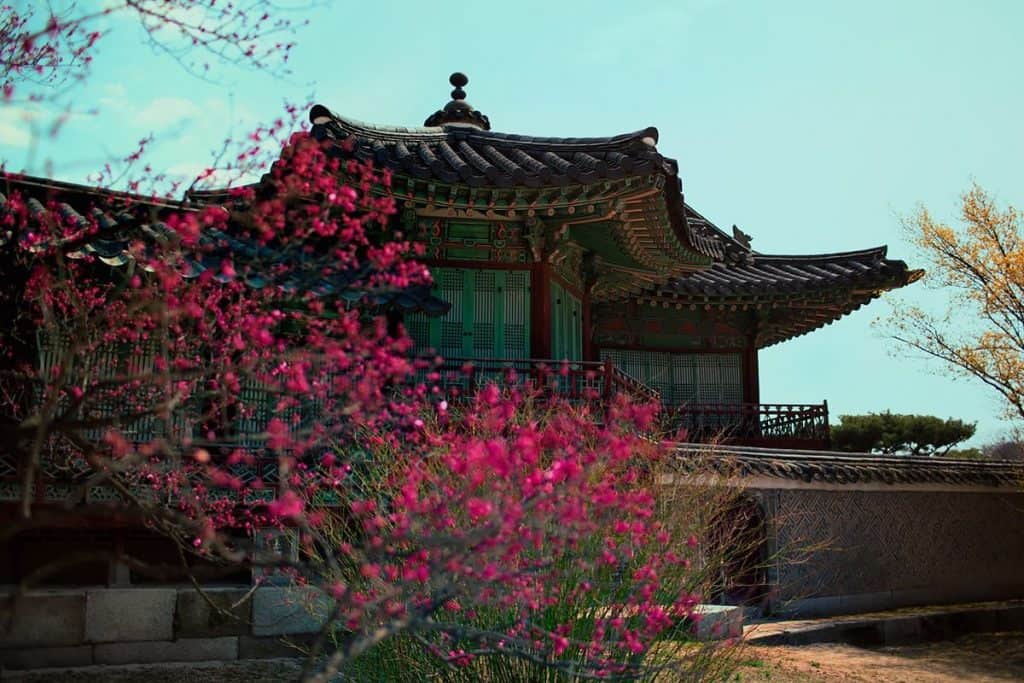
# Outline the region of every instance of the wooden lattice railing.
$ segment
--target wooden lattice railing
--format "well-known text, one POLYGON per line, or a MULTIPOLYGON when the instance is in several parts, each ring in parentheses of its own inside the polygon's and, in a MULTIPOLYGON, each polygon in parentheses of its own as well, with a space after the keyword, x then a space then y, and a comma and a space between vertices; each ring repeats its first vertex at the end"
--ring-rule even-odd
POLYGON ((439 386, 446 391, 470 393, 492 382, 502 385, 513 382, 531 389, 538 389, 574 402, 610 399, 614 394, 625 393, 640 401, 656 401, 660 399, 658 392, 625 373, 610 361, 565 361, 534 359, 446 358, 438 371, 440 375, 439 386))
POLYGON ((797 445, 819 448, 828 448, 830 441, 827 403, 820 404, 689 404, 665 408, 665 424, 673 431, 683 430, 689 440, 704 442, 717 440, 749 445, 797 445))
MULTIPOLYGON (((491 359, 447 358, 437 370, 438 378, 435 382, 447 395, 455 397, 468 395, 490 382, 503 385, 511 380, 529 389, 538 389, 545 395, 562 397, 574 403, 605 403, 621 392, 640 402, 661 401, 660 393, 624 372, 610 361, 564 361, 533 359, 491 359)), ((691 404, 663 407, 661 427, 665 433, 693 442, 720 442, 749 446, 815 448, 827 449, 830 445, 827 404, 691 404)), ((263 438, 254 439, 252 434, 262 432, 264 420, 269 418, 269 411, 263 417, 248 419, 239 424, 239 438, 232 445, 259 448, 263 438)), ((17 479, 16 462, 0 453, 0 484, 13 484, 17 479)), ((133 429, 128 436, 143 441, 152 437, 152 427, 133 429)), ((41 473, 43 479, 60 479, 61 472, 49 472, 56 461, 47 460, 41 473)), ((276 477, 276 460, 270 459, 267 466, 274 470, 258 473, 268 482, 276 477)), ((11 493, 0 486, 0 500, 9 498, 11 493)))
MULTIPOLYGON (((563 361, 531 359, 446 358, 438 371, 440 375, 439 386, 451 395, 464 395, 481 388, 489 382, 504 384, 511 381, 529 388, 539 388, 550 395, 564 398, 572 402, 589 401, 606 401, 618 393, 625 393, 638 401, 661 401, 660 393, 624 372, 610 361, 563 361)), ((690 441, 718 441, 748 445, 768 445, 825 448, 829 447, 828 403, 812 404, 691 403, 683 405, 663 407, 662 427, 669 434, 684 432, 690 441)))

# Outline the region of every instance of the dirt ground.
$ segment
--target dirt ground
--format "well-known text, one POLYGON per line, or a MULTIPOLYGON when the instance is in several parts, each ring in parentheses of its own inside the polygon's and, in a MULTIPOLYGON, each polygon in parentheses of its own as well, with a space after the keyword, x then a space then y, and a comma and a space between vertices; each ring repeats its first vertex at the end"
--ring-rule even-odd
POLYGON ((797 646, 748 646, 742 659, 743 664, 735 679, 742 682, 769 681, 773 683, 809 683, 841 681, 847 683, 959 683, 965 681, 984 683, 1005 683, 1011 681, 1024 681, 1024 632, 970 635, 953 641, 868 649, 839 644, 820 644, 797 646))
MULTIPOLYGON (((740 658, 742 665, 732 679, 738 683, 877 683, 959 683, 965 681, 984 683, 1005 683, 1024 680, 1024 632, 966 636, 954 641, 907 646, 867 649, 838 644, 821 644, 798 646, 746 646, 740 658)), ((71 683, 273 683, 296 680, 300 669, 296 662, 289 660, 269 660, 230 663, 183 665, 138 665, 118 667, 90 667, 86 669, 27 673, 3 672, 1 679, 24 683, 66 682, 71 683)))

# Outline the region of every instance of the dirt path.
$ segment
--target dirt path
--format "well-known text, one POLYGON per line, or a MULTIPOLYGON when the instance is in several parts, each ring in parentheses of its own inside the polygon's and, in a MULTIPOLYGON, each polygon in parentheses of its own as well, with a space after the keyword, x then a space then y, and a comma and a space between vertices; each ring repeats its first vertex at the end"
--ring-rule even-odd
POLYGON ((1006 683, 1010 681, 1024 681, 1024 633, 998 633, 967 636, 954 641, 907 646, 867 649, 838 644, 819 644, 799 646, 771 646, 749 647, 745 654, 739 681, 771 681, 775 683, 810 683, 822 681, 842 681, 850 683, 958 683, 965 681, 984 683, 1006 683))

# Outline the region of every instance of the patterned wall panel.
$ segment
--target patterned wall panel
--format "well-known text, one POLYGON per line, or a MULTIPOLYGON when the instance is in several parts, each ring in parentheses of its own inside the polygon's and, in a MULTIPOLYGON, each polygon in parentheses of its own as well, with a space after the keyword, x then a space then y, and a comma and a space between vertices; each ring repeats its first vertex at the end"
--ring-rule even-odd
POLYGON ((521 358, 529 356, 530 335, 529 331, 530 305, 530 272, 522 270, 502 272, 505 279, 504 296, 504 330, 503 349, 500 355, 504 358, 521 358))
MULTIPOLYGON (((40 330, 37 334, 38 364, 41 378, 53 376, 54 368, 61 363, 72 363, 73 372, 69 380, 69 385, 89 380, 139 376, 152 372, 158 345, 152 340, 136 343, 104 344, 98 349, 88 353, 77 352, 74 357, 70 357, 71 341, 67 336, 52 334, 40 330)), ((144 406, 152 404, 153 399, 147 397, 143 390, 135 394, 127 392, 120 386, 105 392, 94 391, 90 393, 91 399, 84 402, 82 417, 101 419, 119 415, 127 415, 136 412, 140 404, 144 406)), ((159 424, 154 415, 145 415, 121 426, 122 433, 131 440, 140 442, 152 440, 158 434, 159 424)), ((95 440, 102 439, 106 427, 83 431, 86 437, 95 440)))
POLYGON ((437 267, 432 269, 435 295, 452 305, 448 313, 440 317, 429 317, 422 313, 409 314, 405 318, 405 325, 419 353, 431 349, 446 358, 525 358, 529 357, 530 272, 526 270, 508 270, 437 267))
POLYGON ((551 308, 552 359, 557 360, 580 360, 582 356, 582 305, 580 300, 557 282, 552 281, 550 294, 551 308))
POLYGON ((459 357, 463 355, 464 309, 464 284, 462 271, 454 269, 435 269, 434 274, 437 295, 444 300, 451 304, 450 312, 440 320, 440 334, 436 340, 431 340, 433 345, 442 356, 449 357, 459 357))
POLYGON ((773 522, 779 556, 776 567, 779 597, 783 601, 843 595, 920 591, 955 599, 983 594, 1024 596, 1024 493, 933 491, 835 491, 798 489, 762 492, 773 522))
POLYGON ((496 271, 492 270, 476 270, 467 272, 471 279, 473 303, 472 310, 473 317, 472 324, 472 343, 470 357, 483 358, 495 356, 496 335, 496 325, 501 323, 496 319, 498 311, 495 300, 497 296, 496 271))
POLYGON ((748 340, 745 330, 750 330, 751 316, 749 311, 712 311, 654 307, 647 305, 636 305, 620 303, 595 305, 592 312, 594 341, 600 346, 637 347, 659 348, 667 350, 712 349, 742 349, 748 347, 748 340))
POLYGON ((692 354, 623 349, 606 349, 601 351, 601 359, 608 358, 626 373, 660 392, 663 401, 670 405, 701 403, 734 404, 743 402, 743 384, 742 359, 740 354, 719 353, 709 354, 692 354))
POLYGON ((473 220, 447 220, 439 218, 424 217, 417 221, 416 238, 426 246, 428 258, 442 258, 457 260, 487 261, 505 263, 525 263, 529 261, 529 247, 523 237, 522 223, 473 220))

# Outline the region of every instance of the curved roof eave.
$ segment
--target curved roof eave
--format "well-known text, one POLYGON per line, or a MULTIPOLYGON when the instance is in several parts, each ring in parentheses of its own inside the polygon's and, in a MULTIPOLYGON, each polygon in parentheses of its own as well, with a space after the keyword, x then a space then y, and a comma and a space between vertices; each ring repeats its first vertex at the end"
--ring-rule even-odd
POLYGON ((337 114, 317 103, 310 111, 310 120, 313 126, 335 124, 342 130, 355 135, 390 141, 439 141, 452 138, 513 143, 517 145, 542 147, 546 149, 565 148, 612 148, 639 143, 654 149, 659 139, 658 128, 651 126, 631 132, 604 137, 551 137, 504 133, 484 130, 466 124, 448 124, 441 126, 398 126, 371 124, 337 114))
POLYGON ((697 260, 720 258, 722 253, 713 240, 694 234, 688 227, 676 161, 661 155, 655 148, 660 135, 654 127, 608 137, 562 138, 499 133, 464 124, 449 124, 433 127, 376 126, 339 116, 322 105, 315 105, 310 112, 313 137, 340 143, 348 141, 353 149, 344 153, 369 159, 416 181, 436 180, 445 184, 506 189, 513 187, 557 187, 571 185, 594 185, 604 182, 640 177, 650 180, 659 176, 663 206, 682 254, 695 253, 697 260))

